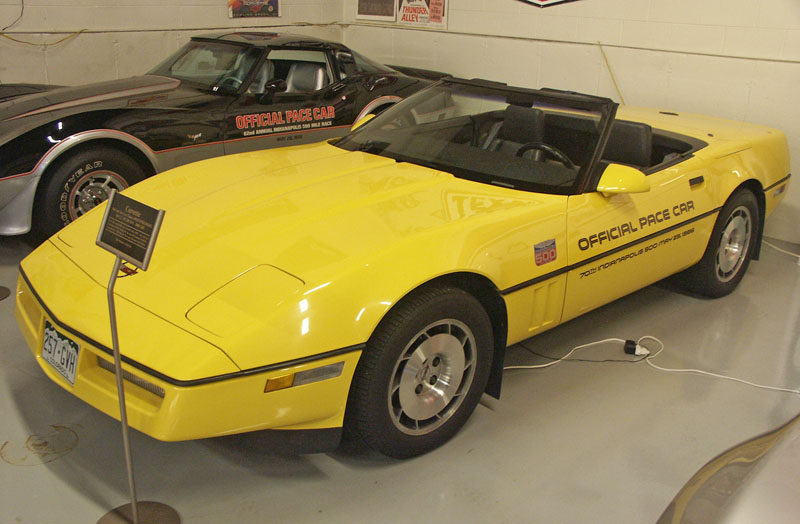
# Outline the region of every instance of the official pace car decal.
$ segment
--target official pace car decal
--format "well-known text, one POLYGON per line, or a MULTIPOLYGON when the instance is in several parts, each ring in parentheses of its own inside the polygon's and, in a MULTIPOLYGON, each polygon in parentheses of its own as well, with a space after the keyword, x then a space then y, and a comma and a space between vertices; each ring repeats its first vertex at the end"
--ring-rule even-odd
POLYGON ((556 241, 554 238, 534 245, 535 257, 535 262, 537 266, 540 266, 556 260, 557 258, 556 241))
POLYGON ((237 129, 242 130, 245 137, 258 135, 315 129, 332 126, 335 115, 335 106, 325 106, 323 107, 303 108, 280 111, 256 113, 236 116, 235 123, 237 129))
POLYGON ((683 203, 674 205, 671 209, 667 208, 638 218, 638 221, 627 222, 582 238, 578 239, 578 246, 580 250, 585 251, 596 246, 601 246, 605 243, 610 242, 639 231, 647 229, 662 223, 670 221, 674 218, 696 209, 692 200, 683 203))

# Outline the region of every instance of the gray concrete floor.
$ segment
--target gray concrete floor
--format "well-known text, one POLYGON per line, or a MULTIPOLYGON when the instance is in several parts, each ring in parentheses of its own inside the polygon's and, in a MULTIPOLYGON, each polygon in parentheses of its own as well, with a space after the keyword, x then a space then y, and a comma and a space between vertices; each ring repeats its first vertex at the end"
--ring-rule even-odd
MULTIPOLYGON (((573 361, 540 371, 506 371, 502 400, 485 399, 465 427, 449 444, 427 455, 404 462, 352 451, 287 457, 271 453, 259 435, 167 444, 135 432, 131 433, 139 500, 156 500, 176 508, 185 523, 405 522, 580 523, 637 523, 654 522, 683 483, 707 460, 742 440, 781 424, 800 411, 800 397, 701 376, 659 372, 642 363, 594 363, 573 361)), ((800 385, 800 268, 792 258, 764 246, 761 260, 752 264, 738 291, 723 299, 703 300, 654 285, 530 340, 523 345, 547 355, 560 356, 576 345, 609 337, 632 338, 648 335, 659 337, 667 347, 655 362, 663 366, 698 368, 792 389, 800 385)), ((95 523, 108 511, 129 501, 119 424, 69 395, 43 376, 22 339, 13 318, 13 295, 0 303, 0 523, 95 523)), ((30 250, 17 239, 0 239, 0 286, 15 288, 18 261, 30 250)), ((586 350, 575 357, 598 360, 624 357, 618 345, 586 350)), ((509 350, 507 364, 545 362, 518 344, 509 350)))

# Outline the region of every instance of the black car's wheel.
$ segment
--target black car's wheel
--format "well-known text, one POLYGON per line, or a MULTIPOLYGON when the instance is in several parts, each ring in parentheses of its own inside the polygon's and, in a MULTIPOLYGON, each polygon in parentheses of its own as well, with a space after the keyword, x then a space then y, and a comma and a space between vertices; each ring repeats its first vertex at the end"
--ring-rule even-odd
POLYGON ((49 236, 108 198, 113 188, 120 191, 145 178, 146 174, 140 165, 132 158, 113 148, 103 146, 95 148, 83 150, 62 159, 52 171, 46 174, 34 210, 34 225, 41 234, 49 236))
POLYGON ((370 339, 358 365, 348 404, 347 420, 348 430, 356 434, 368 445, 386 455, 397 458, 412 457, 434 449, 452 437, 470 416, 486 387, 493 350, 492 328, 487 314, 479 302, 471 295, 459 289, 441 287, 427 290, 405 300, 383 320, 370 339))
POLYGON ((760 218, 757 201, 752 192, 748 190, 739 190, 730 197, 720 212, 712 232, 709 243, 701 260, 679 276, 679 282, 685 289, 710 297, 720 297, 731 293, 741 280, 748 266, 755 249, 760 225, 760 218))

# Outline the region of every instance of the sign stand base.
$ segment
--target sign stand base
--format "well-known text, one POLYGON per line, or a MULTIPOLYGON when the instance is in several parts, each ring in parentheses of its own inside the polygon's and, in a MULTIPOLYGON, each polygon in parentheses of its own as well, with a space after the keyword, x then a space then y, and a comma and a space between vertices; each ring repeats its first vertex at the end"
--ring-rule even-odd
MULTIPOLYGON (((181 520, 179 515, 176 510, 169 506, 158 502, 148 501, 137 501, 138 521, 141 524, 181 524, 181 520)), ((129 503, 115 509, 103 516, 96 524, 133 524, 132 505, 129 503)))

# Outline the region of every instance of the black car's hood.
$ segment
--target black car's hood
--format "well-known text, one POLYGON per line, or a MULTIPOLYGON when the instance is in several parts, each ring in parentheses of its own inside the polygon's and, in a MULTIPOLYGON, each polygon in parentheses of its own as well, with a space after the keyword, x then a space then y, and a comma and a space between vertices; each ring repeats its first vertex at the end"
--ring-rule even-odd
POLYGON ((184 104, 186 97, 209 96, 193 88, 181 87, 181 81, 171 78, 152 75, 145 75, 130 78, 72 87, 62 87, 14 98, 0 103, 0 121, 16 120, 44 113, 71 109, 82 110, 88 106, 121 107, 169 106, 178 103, 184 104))
POLYGON ((57 88, 61 86, 43 84, 21 83, 14 83, 12 84, 0 84, 0 102, 6 101, 17 97, 30 94, 39 93, 57 88))

